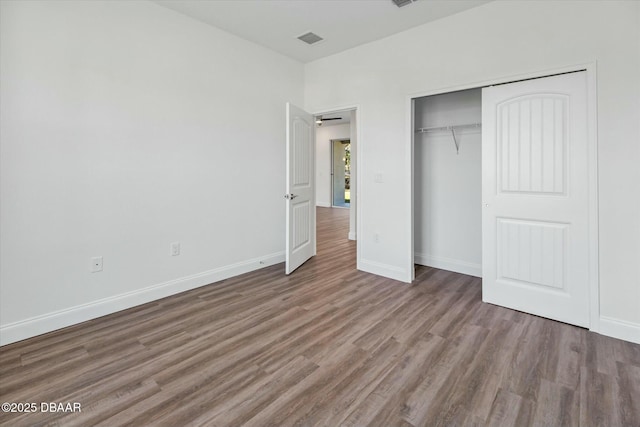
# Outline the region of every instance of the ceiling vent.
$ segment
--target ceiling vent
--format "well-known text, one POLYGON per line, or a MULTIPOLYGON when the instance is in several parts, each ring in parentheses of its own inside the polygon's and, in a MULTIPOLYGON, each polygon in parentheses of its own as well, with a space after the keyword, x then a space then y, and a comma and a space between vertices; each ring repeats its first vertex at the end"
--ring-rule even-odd
POLYGON ((296 37, 300 40, 310 45, 311 45, 323 40, 323 38, 317 35, 312 32, 308 32, 298 37, 296 37))
POLYGON ((418 1, 416 0, 390 0, 398 7, 402 7, 412 3, 413 2, 418 1))

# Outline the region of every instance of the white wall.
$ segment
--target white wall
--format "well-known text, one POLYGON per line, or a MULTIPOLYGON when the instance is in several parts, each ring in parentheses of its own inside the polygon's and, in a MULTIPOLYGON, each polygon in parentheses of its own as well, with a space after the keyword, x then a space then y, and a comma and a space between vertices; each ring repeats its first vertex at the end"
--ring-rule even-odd
POLYGON ((328 125, 316 126, 316 206, 332 207, 332 199, 331 152, 331 139, 350 139, 350 123, 337 125, 328 125))
POLYGON ((149 2, 140 1, 0 2, 1 146, 0 340, 3 344, 284 260, 284 102, 303 103, 303 66, 297 62, 149 2), (104 272, 89 273, 90 256, 104 256, 104 272), (181 242, 182 255, 171 258, 168 248, 173 241, 181 242))
MULTIPOLYGON (((414 163, 414 241, 415 263, 481 277, 482 266, 481 175, 481 128, 456 129, 456 137, 460 148, 458 154, 450 131, 415 134, 414 163)), ((419 98, 415 102, 415 128, 422 128, 481 122, 481 89, 475 89, 419 98)))
POLYGON ((360 227, 358 268, 407 281, 411 276, 411 229, 410 225, 411 193, 410 162, 407 101, 409 96, 524 74, 597 60, 598 115, 600 324, 594 327, 605 333, 640 341, 640 168, 640 1, 527 1, 509 2, 501 1, 490 3, 324 59, 305 65, 305 104, 308 111, 324 111, 336 105, 357 105, 360 123, 359 192, 360 227), (377 244, 372 237, 376 231, 380 236, 377 244), (373 182, 377 174, 383 182, 373 182))

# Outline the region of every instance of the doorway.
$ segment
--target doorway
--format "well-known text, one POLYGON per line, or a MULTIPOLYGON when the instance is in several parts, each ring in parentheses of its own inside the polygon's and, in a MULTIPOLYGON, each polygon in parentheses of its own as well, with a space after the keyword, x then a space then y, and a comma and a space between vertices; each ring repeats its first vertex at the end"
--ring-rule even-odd
POLYGON ((351 188, 350 184, 351 176, 351 148, 350 139, 337 139, 331 141, 331 155, 332 163, 331 167, 332 185, 332 207, 350 208, 351 188))
POLYGON ((359 124, 357 107, 346 107, 346 108, 314 113, 316 126, 316 206, 326 208, 348 210, 349 228, 346 237, 350 240, 357 240, 358 213, 357 198, 357 177, 358 132, 359 124))

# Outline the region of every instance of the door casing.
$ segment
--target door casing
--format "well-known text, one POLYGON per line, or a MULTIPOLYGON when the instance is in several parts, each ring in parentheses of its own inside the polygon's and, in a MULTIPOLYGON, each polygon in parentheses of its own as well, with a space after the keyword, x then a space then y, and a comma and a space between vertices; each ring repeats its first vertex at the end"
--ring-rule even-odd
POLYGON ((330 164, 331 170, 330 176, 331 202, 332 207, 340 207, 335 204, 335 190, 336 192, 335 183, 335 170, 336 166, 335 161, 336 161, 335 154, 335 149, 336 143, 341 143, 344 141, 350 141, 350 139, 345 138, 341 139, 334 139, 330 140, 331 147, 330 149, 331 155, 330 153, 331 160, 330 164))

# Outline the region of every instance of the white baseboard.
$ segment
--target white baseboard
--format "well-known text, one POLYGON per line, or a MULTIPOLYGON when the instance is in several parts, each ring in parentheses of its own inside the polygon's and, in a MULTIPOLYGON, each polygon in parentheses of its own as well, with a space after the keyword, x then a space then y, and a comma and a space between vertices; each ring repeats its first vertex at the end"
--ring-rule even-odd
POLYGON ((348 237, 349 240, 357 240, 356 237, 356 233, 354 232, 349 232, 348 237))
POLYGON ((594 332, 611 337, 635 343, 640 345, 640 324, 611 318, 604 316, 600 316, 599 325, 599 330, 594 332))
POLYGON ((398 267, 369 260, 361 259, 358 263, 357 268, 360 270, 381 276, 389 278, 407 283, 411 283, 411 279, 408 272, 403 269, 398 267))
POLYGON ((324 202, 320 202, 316 201, 316 207, 331 207, 333 206, 329 203, 324 202))
POLYGON ((441 269, 469 275, 477 277, 482 277, 482 265, 443 257, 439 257, 420 253, 414 253, 414 262, 417 264, 441 269))
POLYGON ((243 261, 189 276, 154 285, 148 287, 62 310, 0 326, 0 346, 8 344, 66 327, 159 299, 182 292, 203 286, 285 261, 285 252, 278 252, 265 256, 243 261))

